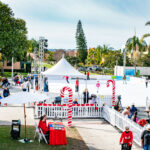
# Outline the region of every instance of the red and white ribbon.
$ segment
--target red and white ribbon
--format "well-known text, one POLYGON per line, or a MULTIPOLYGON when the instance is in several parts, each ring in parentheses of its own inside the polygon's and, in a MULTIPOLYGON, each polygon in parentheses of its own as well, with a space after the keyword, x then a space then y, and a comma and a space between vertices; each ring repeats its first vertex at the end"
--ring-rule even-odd
POLYGON ((68 112, 68 126, 72 126, 72 107, 73 97, 73 93, 71 88, 69 87, 63 87, 60 94, 61 98, 64 98, 64 94, 66 90, 69 92, 69 99, 68 112))
POLYGON ((110 85, 110 81, 112 84, 112 105, 114 108, 115 104, 115 80, 108 80, 107 83, 107 87, 111 86, 110 85))

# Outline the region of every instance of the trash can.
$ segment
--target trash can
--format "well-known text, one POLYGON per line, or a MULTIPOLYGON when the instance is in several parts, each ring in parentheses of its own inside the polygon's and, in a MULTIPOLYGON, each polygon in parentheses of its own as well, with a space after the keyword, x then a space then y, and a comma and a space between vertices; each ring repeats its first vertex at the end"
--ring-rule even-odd
POLYGON ((20 138, 21 124, 20 120, 12 120, 11 129, 11 133, 10 133, 12 138, 15 139, 16 139, 20 138))

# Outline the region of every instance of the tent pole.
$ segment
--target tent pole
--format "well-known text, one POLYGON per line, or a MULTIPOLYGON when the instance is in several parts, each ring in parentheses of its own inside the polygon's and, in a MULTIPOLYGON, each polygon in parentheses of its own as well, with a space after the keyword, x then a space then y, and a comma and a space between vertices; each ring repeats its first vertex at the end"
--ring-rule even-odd
POLYGON ((26 125, 26 114, 25 103, 24 104, 24 114, 25 126, 25 140, 27 138, 26 125))

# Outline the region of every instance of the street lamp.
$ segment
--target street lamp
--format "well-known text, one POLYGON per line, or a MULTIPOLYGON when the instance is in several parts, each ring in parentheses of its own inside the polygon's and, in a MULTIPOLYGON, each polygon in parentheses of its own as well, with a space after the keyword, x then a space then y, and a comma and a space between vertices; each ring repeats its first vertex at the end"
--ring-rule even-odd
POLYGON ((123 75, 125 75, 125 71, 126 59, 126 47, 121 48, 123 49, 123 56, 124 54, 123 63, 123 75))

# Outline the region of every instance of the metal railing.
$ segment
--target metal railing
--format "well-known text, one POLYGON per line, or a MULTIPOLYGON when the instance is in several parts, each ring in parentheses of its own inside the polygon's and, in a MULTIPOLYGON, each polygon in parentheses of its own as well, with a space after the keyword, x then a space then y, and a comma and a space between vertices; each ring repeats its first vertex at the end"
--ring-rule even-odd
POLYGON ((141 145, 141 135, 143 131, 145 128, 132 121, 132 120, 124 116, 120 113, 115 110, 108 107, 109 106, 104 106, 102 110, 102 115, 104 119, 114 126, 115 126, 121 130, 124 131, 126 125, 127 126, 128 126, 133 133, 133 138, 134 138, 133 140, 139 145, 141 145))

